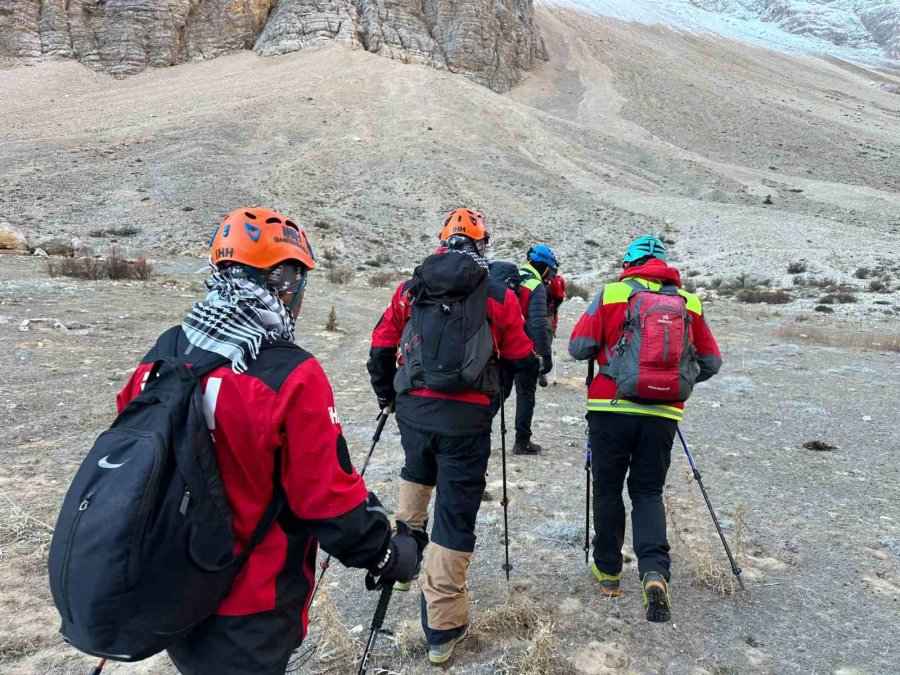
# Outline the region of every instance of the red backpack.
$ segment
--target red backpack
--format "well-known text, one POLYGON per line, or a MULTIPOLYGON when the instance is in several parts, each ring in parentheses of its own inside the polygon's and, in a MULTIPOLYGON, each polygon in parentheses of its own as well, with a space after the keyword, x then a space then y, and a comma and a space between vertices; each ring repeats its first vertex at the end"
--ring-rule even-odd
POLYGON ((607 363, 599 371, 616 382, 618 398, 651 403, 685 402, 691 394, 700 371, 695 348, 691 343, 689 315, 686 308, 686 299, 679 294, 677 286, 663 286, 656 292, 633 280, 625 280, 631 288, 623 333, 611 353, 607 348, 607 363))

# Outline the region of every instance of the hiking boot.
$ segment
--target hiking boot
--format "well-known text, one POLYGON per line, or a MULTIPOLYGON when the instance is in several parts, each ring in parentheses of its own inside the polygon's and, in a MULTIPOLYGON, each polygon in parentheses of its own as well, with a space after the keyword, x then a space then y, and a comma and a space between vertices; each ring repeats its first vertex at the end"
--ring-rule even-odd
POLYGON ((666 579, 659 572, 646 572, 642 580, 642 593, 643 603, 646 609, 646 620, 653 622, 667 622, 670 618, 670 602, 666 579))
POLYGON ((393 588, 397 591, 406 592, 410 591, 411 587, 411 582, 395 582, 393 588))
POLYGON ((457 637, 448 642, 437 645, 429 645, 428 657, 431 664, 445 664, 450 658, 456 645, 464 639, 466 635, 466 629, 457 637))
POLYGON ((512 455, 540 455, 542 451, 542 447, 540 445, 527 441, 522 443, 518 442, 515 443, 512 449, 512 455))
POLYGON ((619 597, 621 592, 620 587, 621 573, 613 574, 608 574, 600 571, 596 564, 592 562, 591 570, 594 577, 599 581, 601 592, 604 597, 610 598, 619 597))

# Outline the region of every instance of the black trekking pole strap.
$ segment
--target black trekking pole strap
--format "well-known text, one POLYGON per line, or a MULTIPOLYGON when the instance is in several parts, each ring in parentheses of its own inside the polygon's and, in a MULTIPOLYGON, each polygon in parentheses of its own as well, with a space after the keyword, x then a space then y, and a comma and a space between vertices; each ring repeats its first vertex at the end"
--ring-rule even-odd
POLYGON ((683 434, 679 426, 677 426, 677 433, 686 454, 695 479, 700 489, 706 503, 715 527, 722 543, 731 567, 731 571, 737 580, 741 590, 745 590, 741 575, 742 571, 735 561, 709 497, 702 480, 701 475, 691 454, 683 434))
POLYGON ((359 668, 358 675, 365 675, 368 669, 369 659, 374 648, 378 633, 381 629, 383 625, 394 587, 394 582, 392 582, 382 589, 372 622, 369 635, 362 660, 359 668))
MULTIPOLYGON (((383 430, 390 415, 393 411, 393 405, 389 405, 384 408, 379 415, 378 422, 372 439, 372 443, 359 473, 361 477, 364 475, 374 452, 375 448, 381 437, 383 430)), ((311 607, 323 578, 326 572, 330 567, 332 557, 329 553, 326 558, 320 565, 321 570, 311 593, 309 603, 311 607)))
POLYGON ((586 388, 590 386, 595 376, 595 371, 596 361, 593 356, 588 363, 588 373, 586 377, 585 384, 586 388))

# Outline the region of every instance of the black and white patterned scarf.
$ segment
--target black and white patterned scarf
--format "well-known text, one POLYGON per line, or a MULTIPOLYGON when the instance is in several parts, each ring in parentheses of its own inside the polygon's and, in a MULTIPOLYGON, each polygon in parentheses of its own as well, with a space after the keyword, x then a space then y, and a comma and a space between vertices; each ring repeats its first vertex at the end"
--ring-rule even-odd
POLYGON ((294 342, 294 319, 282 301, 263 287, 246 277, 238 267, 224 270, 215 270, 205 282, 209 292, 204 300, 196 303, 181 325, 190 343, 199 348, 216 353, 231 360, 233 372, 240 373, 246 371, 249 362, 258 355, 263 342, 273 342, 280 339, 294 342))

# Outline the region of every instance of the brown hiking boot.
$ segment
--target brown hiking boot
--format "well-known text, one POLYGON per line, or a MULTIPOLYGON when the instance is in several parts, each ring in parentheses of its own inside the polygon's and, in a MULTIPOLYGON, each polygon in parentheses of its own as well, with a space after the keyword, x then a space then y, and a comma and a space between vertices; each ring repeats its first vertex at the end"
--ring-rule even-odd
POLYGON ((670 603, 666 579, 659 572, 646 572, 642 580, 642 593, 643 601, 646 611, 646 619, 651 622, 668 622, 671 616, 670 603))

